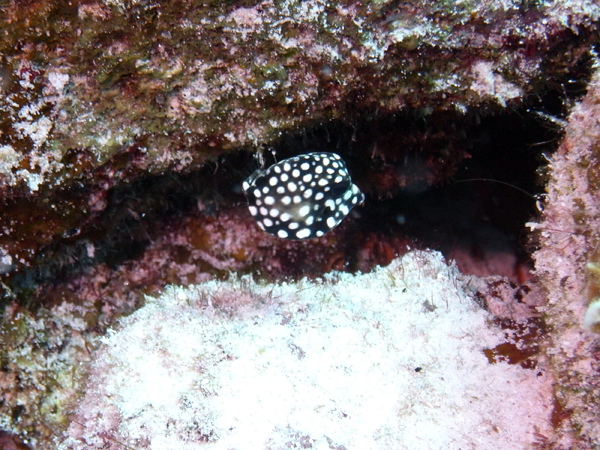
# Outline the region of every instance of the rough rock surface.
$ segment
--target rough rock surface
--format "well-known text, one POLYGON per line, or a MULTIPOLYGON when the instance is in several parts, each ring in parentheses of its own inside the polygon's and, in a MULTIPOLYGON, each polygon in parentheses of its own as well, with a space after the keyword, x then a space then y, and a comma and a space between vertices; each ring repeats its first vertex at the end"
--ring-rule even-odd
MULTIPOLYGON (((358 116, 370 118, 400 112, 411 120, 385 122, 388 128, 398 127, 397 134, 350 152, 349 168, 381 166, 382 170, 360 175, 368 193, 380 198, 393 195, 413 181, 435 184, 452 174, 457 163, 469 156, 463 145, 451 145, 468 135, 465 124, 525 105, 550 87, 563 86, 571 76, 584 85, 598 38, 599 5, 593 1, 396 2, 385 1, 343 2, 277 0, 216 2, 78 1, 14 1, 2 7, 0 17, 0 236, 0 429, 18 433, 24 442, 46 443, 65 432, 77 390, 86 375, 86 364, 100 336, 119 318, 141 306, 143 293, 154 293, 168 283, 183 285, 227 276, 230 271, 250 272, 274 278, 327 272, 337 269, 370 270, 377 264, 384 265, 406 250, 407 241, 364 230, 358 234, 351 220, 326 236, 301 246, 271 240, 258 232, 248 213, 236 207, 239 197, 220 198, 244 178, 243 168, 257 149, 275 144, 282 135, 335 120, 351 129, 358 116), (176 223, 155 220, 174 211, 173 203, 185 203, 187 216, 176 223), (66 277, 63 268, 78 264, 79 271, 66 277), (403 151, 403 145, 420 154, 413 160, 403 151), (123 254, 137 256, 124 264, 123 254), (233 156, 224 170, 223 158, 233 156)), ((579 327, 587 303, 599 290, 592 271, 585 275, 586 263, 597 264, 598 154, 598 76, 569 119, 565 140, 551 163, 549 188, 536 259, 538 275, 549 292, 550 305, 540 321, 549 325, 548 357, 557 379, 551 424, 558 433, 537 434, 540 447, 586 449, 598 442, 598 340, 579 327)), ((523 301, 523 289, 499 280, 487 290, 494 297, 483 301, 493 313, 510 320, 543 306, 544 300, 523 301)), ((518 339, 507 352, 495 348, 487 358, 513 357, 524 341, 518 339)), ((0 445, 25 448, 15 435, 1 433, 0 445)), ((522 362, 536 366, 526 348, 522 362)))
MULTIPOLYGON (((46 311, 34 330, 24 314, 13 310, 12 325, 22 328, 9 352, 11 369, 20 366, 21 383, 38 385, 33 398, 6 398, 8 404, 24 403, 18 423, 0 412, 2 423, 28 436, 37 449, 191 449, 344 448, 405 449, 474 448, 483 441, 497 449, 525 449, 550 432, 551 375, 544 369, 489 356, 489 352, 503 345, 520 345, 517 334, 499 327, 475 300, 471 277, 462 276, 455 266, 448 266, 439 253, 414 251, 368 274, 331 273, 321 279, 284 283, 255 282, 248 276, 221 281, 213 280, 186 288, 174 286, 117 324, 104 336, 98 337, 82 315, 84 310, 64 303, 46 311), (60 343, 48 338, 71 335, 60 343), (42 339, 48 343, 48 348, 35 347, 42 339)), ((0 377, 1 387, 18 395, 10 379, 0 377)))
MULTIPOLYGON (((598 6, 592 1, 509 2, 500 0, 403 3, 387 1, 349 2, 282 0, 216 2, 74 1, 66 3, 42 0, 26 2, 14 1, 2 8, 0 53, 0 193, 1 197, 0 246, 3 272, 29 264, 49 242, 70 237, 96 220, 97 214, 107 206, 107 193, 113 188, 153 172, 188 170, 237 148, 255 149, 275 142, 284 133, 338 118, 350 121, 358 114, 379 114, 404 110, 423 117, 438 111, 465 112, 474 107, 512 105, 556 82, 585 59, 597 37, 598 6)), ((464 156, 450 151, 438 164, 464 156)))
POLYGON ((462 110, 489 101, 503 105, 535 91, 542 83, 575 64, 593 43, 593 27, 600 14, 596 3, 589 1, 507 2, 496 0, 477 2, 417 2, 400 6, 391 1, 341 2, 282 0, 215 2, 160 2, 122 1, 57 3, 42 0, 25 3, 15 2, 5 7, 0 28, 5 36, 0 47, 2 58, 2 173, 4 185, 24 183, 34 192, 44 183, 55 185, 77 176, 86 166, 98 166, 123 149, 136 146, 143 152, 144 169, 181 168, 194 160, 202 162, 216 152, 248 145, 271 143, 284 131, 345 114, 351 108, 390 111, 411 107, 426 112, 437 108, 462 110))
POLYGON ((546 320, 551 329, 551 340, 548 353, 556 378, 553 424, 559 430, 557 442, 550 448, 565 449, 584 449, 597 448, 600 438, 600 427, 597 419, 600 412, 600 340, 599 335, 583 329, 583 321, 587 304, 598 297, 599 289, 598 276, 592 269, 599 262, 600 222, 600 74, 596 73, 582 102, 576 106, 569 118, 564 139, 550 162, 550 175, 542 222, 531 224, 532 228, 539 231, 540 248, 534 254, 537 273, 547 289, 549 304, 545 313, 546 320), (592 270, 585 270, 589 263, 592 270))

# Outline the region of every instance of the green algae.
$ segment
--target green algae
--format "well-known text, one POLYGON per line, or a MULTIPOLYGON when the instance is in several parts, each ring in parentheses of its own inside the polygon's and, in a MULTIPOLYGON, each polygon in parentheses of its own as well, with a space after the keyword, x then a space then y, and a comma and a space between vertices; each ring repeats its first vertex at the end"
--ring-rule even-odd
POLYGON ((2 390, 0 397, 0 423, 4 429, 11 429, 16 433, 28 438, 34 443, 44 435, 47 440, 69 424, 69 410, 85 371, 82 364, 74 364, 74 361, 85 361, 88 357, 90 349, 86 340, 92 338, 90 333, 85 339, 82 334, 84 323, 78 313, 72 311, 59 317, 41 309, 35 314, 22 309, 15 309, 14 305, 5 311, 0 326, 0 383, 2 390))

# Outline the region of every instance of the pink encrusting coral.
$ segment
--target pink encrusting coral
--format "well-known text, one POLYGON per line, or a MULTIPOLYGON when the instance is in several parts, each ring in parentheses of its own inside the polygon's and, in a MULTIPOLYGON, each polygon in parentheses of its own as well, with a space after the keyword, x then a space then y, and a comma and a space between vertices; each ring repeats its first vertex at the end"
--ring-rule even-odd
POLYGON ((600 441, 600 426, 598 419, 600 412, 600 336, 583 328, 587 305, 598 297, 598 282, 593 269, 598 262, 598 247, 600 243, 600 105, 600 73, 596 72, 588 88, 587 95, 573 110, 569 117, 564 139, 550 161, 550 179, 541 223, 530 223, 531 228, 537 231, 540 248, 534 254, 537 273, 548 292, 548 306, 545 312, 545 318, 552 331, 550 345, 547 350, 556 380, 553 424, 558 430, 556 441, 551 448, 560 449, 595 449, 600 441))

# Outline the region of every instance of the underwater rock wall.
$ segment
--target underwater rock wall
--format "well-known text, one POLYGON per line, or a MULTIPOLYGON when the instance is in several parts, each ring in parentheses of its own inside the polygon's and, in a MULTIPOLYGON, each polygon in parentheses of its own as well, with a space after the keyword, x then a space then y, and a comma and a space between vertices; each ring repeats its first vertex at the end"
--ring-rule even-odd
POLYGON ((600 221, 600 73, 595 73, 586 96, 573 110, 565 127, 565 136, 549 165, 550 175, 541 223, 530 224, 538 233, 537 239, 540 247, 534 254, 536 271, 548 293, 548 305, 545 315, 551 337, 547 353, 556 378, 553 424, 559 431, 556 445, 550 448, 565 449, 582 449, 597 448, 600 438, 600 426, 597 419, 600 411, 600 338, 597 334, 583 328, 586 308, 590 302, 598 298, 599 286, 597 271, 600 221))
MULTIPOLYGON (((514 334, 500 327, 474 298, 477 280, 461 275, 455 266, 448 266, 439 253, 413 251, 390 265, 360 276, 334 272, 320 280, 275 284, 254 281, 249 276, 166 289, 160 298, 148 299, 147 305, 120 321, 104 336, 94 338, 89 330, 67 344, 47 350, 48 362, 61 360, 69 354, 73 367, 54 363, 45 366, 35 359, 35 349, 23 346, 10 352, 14 365, 21 365, 21 373, 36 374, 42 386, 53 380, 53 408, 38 409, 38 422, 24 422, 36 408, 30 403, 22 421, 11 424, 12 430, 28 431, 32 448, 57 449, 194 449, 343 448, 347 450, 370 448, 396 450, 400 449, 479 448, 486 444, 498 449, 526 449, 552 431, 548 421, 552 408, 551 375, 541 367, 528 367, 489 357, 489 351, 516 340, 514 334), (26 372, 25 360, 37 365, 26 372)), ((63 304, 46 313, 45 328, 58 319, 76 331, 86 324, 63 304)), ((63 328, 48 333, 62 335, 63 328)))
MULTIPOLYGON (((497 111, 535 95, 582 63, 597 40, 598 8, 593 1, 508 2, 499 0, 478 2, 413 2, 400 5, 391 1, 339 2, 284 0, 248 1, 159 2, 134 1, 58 2, 39 0, 7 3, 0 18, 0 129, 0 197, 0 271, 9 272, 30 264, 52 241, 69 239, 98 220, 98 214, 107 207, 110 190, 149 173, 190 170, 235 149, 253 150, 274 143, 285 133, 338 118, 352 122, 359 115, 410 110, 423 118, 436 111, 468 112, 471 107, 485 106, 497 111), (22 216, 35 217, 31 224, 22 216)), ((465 157, 462 150, 451 151, 437 165, 465 157)))
MULTIPOLYGON (((378 199, 395 194, 426 166, 425 186, 443 182, 468 155, 464 145, 438 145, 466 134, 463 125, 517 107, 572 76, 585 83, 598 39, 599 6, 594 1, 502 2, 337 2, 311 1, 153 2, 98 2, 15 1, 3 7, 0 19, 0 284, 0 429, 20 435, 20 441, 0 432, 0 445, 31 448, 76 447, 78 437, 119 448, 133 435, 119 423, 122 412, 112 409, 111 422, 98 425, 115 434, 98 435, 84 415, 92 410, 95 390, 85 388, 90 364, 99 353, 109 358, 96 363, 94 377, 113 369, 106 330, 120 328, 119 319, 144 305, 143 293, 156 294, 168 283, 186 285, 226 277, 230 271, 249 272, 271 281, 344 269, 369 271, 405 252, 410 242, 364 231, 357 236, 352 219, 321 239, 299 246, 261 235, 248 213, 222 194, 248 175, 230 169, 251 153, 274 145, 282 135, 336 119, 352 127, 357 117, 399 112, 412 117, 401 125, 408 133, 420 123, 428 124, 403 142, 419 153, 418 166, 395 145, 352 149, 349 169, 394 161, 383 170, 358 177, 378 199), (166 224, 153 219, 186 203, 185 217, 166 224), (239 153, 247 156, 219 172, 225 157, 239 153), (170 177, 196 168, 200 177, 170 177), (76 274, 61 271, 70 264, 79 264, 76 274), (119 226, 121 237, 103 247, 119 226), (140 191, 155 202, 140 202, 140 191), (37 272, 25 270, 39 263, 37 272)), ((536 336, 534 350, 528 349, 507 322, 497 329, 499 316, 514 319, 515 309, 537 317, 545 300, 523 301, 522 290, 497 280, 471 294, 497 317, 476 309, 453 269, 448 273, 431 254, 435 271, 448 274, 455 290, 435 284, 437 293, 402 292, 379 271, 376 276, 399 300, 413 294, 411 306, 419 319, 441 316, 448 308, 433 299, 441 291, 475 322, 489 348, 461 328, 457 339, 447 323, 439 325, 454 346, 467 345, 464 357, 479 369, 470 373, 460 366, 438 366, 438 354, 428 361, 438 369, 473 377, 474 401, 489 422, 473 421, 466 436, 451 435, 453 445, 476 445, 477 438, 502 439, 514 449, 534 443, 543 449, 589 448, 600 440, 598 428, 597 339, 579 327, 588 302, 597 296, 597 204, 598 83, 596 75, 584 100, 572 111, 561 148, 552 160, 543 222, 534 226, 540 233, 536 269, 551 302, 536 336), (510 396, 500 385, 492 394, 478 377, 481 373, 531 383, 532 390, 522 393, 532 407, 522 421, 511 422, 497 405, 510 396), (547 388, 550 367, 556 380, 553 396, 534 397, 547 388)), ((321 429, 302 435, 282 428, 272 442, 304 446, 314 444, 350 449, 321 429)), ((411 395, 451 413, 463 413, 474 404, 437 404, 413 389, 411 395)), ((191 424, 177 436, 209 442, 218 432, 193 435, 191 424)), ((424 341, 438 333, 425 320, 415 331, 424 341)), ((404 275, 421 283, 432 273, 419 267, 404 275)), ((444 376, 419 364, 409 375, 444 376)), ((149 446, 149 435, 139 436, 136 446, 149 446)), ((390 442, 403 434, 397 429, 389 429, 390 442)), ((543 113, 550 126, 563 120, 543 113)), ((195 305, 178 304, 190 316, 195 305)), ((422 421, 421 415, 408 413, 409 420, 422 421)), ((442 420, 429 408, 430 420, 442 420)), ((364 360, 377 370, 379 361, 364 360)), ((262 293, 277 286, 259 286, 262 293)), ((444 442, 429 440, 435 449, 444 442)))
POLYGON ((285 131, 343 115, 351 109, 394 111, 409 107, 421 110, 447 109, 461 110, 487 102, 503 105, 535 91, 547 79, 572 67, 593 44, 593 25, 600 15, 594 2, 418 2, 400 6, 390 1, 338 2, 282 0, 218 2, 152 2, 120 1, 59 3, 41 0, 6 5, 0 27, 5 37, 0 45, 2 86, 2 171, 4 185, 13 186, 25 181, 30 191, 37 191, 44 182, 52 187, 78 175, 89 166, 97 167, 128 147, 136 146, 143 152, 143 169, 181 168, 235 147, 270 144, 285 131))

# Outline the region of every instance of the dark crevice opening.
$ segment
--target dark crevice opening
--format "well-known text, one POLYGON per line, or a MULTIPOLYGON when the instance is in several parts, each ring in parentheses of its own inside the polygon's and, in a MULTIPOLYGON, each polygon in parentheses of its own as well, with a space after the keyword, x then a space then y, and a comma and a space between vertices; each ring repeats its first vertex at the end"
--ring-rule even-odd
MULTIPOLYGON (((495 111, 473 109, 466 114, 445 111, 425 116, 407 113, 382 116, 371 112, 354 112, 341 121, 332 121, 283 137, 279 144, 264 152, 271 161, 311 151, 331 151, 339 153, 346 161, 355 182, 366 193, 367 201, 352 216, 354 228, 362 233, 375 233, 385 239, 403 236, 414 242, 414 247, 437 249, 452 259, 459 250, 472 256, 473 262, 495 252, 512 254, 519 264, 528 264, 530 251, 525 223, 537 217, 536 196, 544 190, 543 169, 547 156, 557 147, 561 130, 543 115, 564 118, 567 104, 584 95, 585 78, 580 73, 574 80, 530 99, 523 107, 495 111)), ((196 214, 199 199, 205 207, 203 214, 213 215, 223 208, 245 208, 240 183, 258 167, 258 161, 245 149, 225 155, 195 172, 152 175, 114 187, 108 193, 108 207, 74 236, 53 242, 41 251, 31 267, 23 267, 3 279, 15 295, 31 292, 42 283, 60 283, 83 272, 86 267, 104 263, 114 268, 138 257, 158 234, 191 213, 196 214), (92 255, 89 251, 90 242, 95 249, 92 255)))
MULTIPOLYGON (((355 181, 367 195, 367 201, 353 214, 357 231, 378 234, 383 240, 400 236, 412 240, 415 247, 437 249, 452 259, 457 249, 467 251, 476 259, 489 252, 499 251, 513 254, 521 262, 528 261, 527 238, 524 223, 536 215, 534 195, 543 191, 536 171, 541 163, 540 155, 556 147, 557 133, 535 114, 520 110, 505 114, 483 117, 478 112, 468 115, 442 114, 424 118, 401 115, 382 117, 363 117, 352 124, 330 123, 284 139, 269 157, 279 159, 310 151, 332 151, 340 153, 347 163, 355 181)), ((173 222, 195 211, 199 198, 209 208, 204 212, 209 215, 219 208, 245 208, 244 199, 240 192, 240 183, 259 165, 248 152, 238 152, 224 157, 216 164, 196 172, 148 177, 112 188, 108 197, 109 206, 97 220, 76 237, 51 244, 42 254, 43 258, 38 265, 15 274, 12 279, 12 287, 17 293, 49 281, 60 283, 91 265, 103 263, 116 267, 139 256, 154 238, 173 222), (87 251, 90 242, 95 250, 91 257, 87 251)))
POLYGON ((337 151, 344 157, 355 182, 368 195, 365 204, 354 212, 358 228, 392 239, 399 236, 408 237, 413 243, 413 247, 438 250, 451 259, 459 255, 465 271, 483 275, 492 274, 497 264, 492 259, 502 258, 504 263, 529 265, 529 241, 525 223, 537 217, 538 195, 544 192, 543 168, 547 162, 546 157, 558 146, 560 131, 531 108, 520 108, 493 115, 485 115, 480 111, 473 111, 467 115, 444 113, 424 117, 393 115, 382 118, 363 118, 352 126, 335 124, 319 127, 287 139, 274 151, 279 159, 308 151, 337 151), (466 267, 465 258, 475 265, 478 260, 485 261, 486 268, 466 267))

